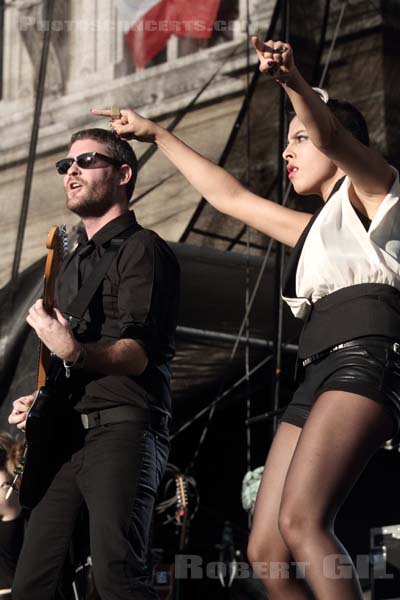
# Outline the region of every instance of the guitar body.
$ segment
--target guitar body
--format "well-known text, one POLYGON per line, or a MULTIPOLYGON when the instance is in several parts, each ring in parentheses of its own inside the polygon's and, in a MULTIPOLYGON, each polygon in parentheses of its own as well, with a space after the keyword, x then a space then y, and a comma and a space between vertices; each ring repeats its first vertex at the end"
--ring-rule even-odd
POLYGON ((26 425, 26 447, 24 458, 23 470, 19 493, 21 505, 32 510, 42 498, 59 469, 79 445, 80 441, 81 425, 79 416, 68 403, 68 399, 62 396, 56 386, 47 385, 37 391, 35 400, 28 414, 26 425))

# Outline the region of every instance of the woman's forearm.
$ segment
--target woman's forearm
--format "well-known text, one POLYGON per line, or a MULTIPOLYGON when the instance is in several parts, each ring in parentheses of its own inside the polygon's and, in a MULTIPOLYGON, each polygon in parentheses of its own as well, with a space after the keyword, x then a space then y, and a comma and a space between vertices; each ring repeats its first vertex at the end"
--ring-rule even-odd
MULTIPOLYGON (((197 191, 217 210, 239 220, 244 223, 289 246, 294 246, 310 218, 310 214, 302 213, 290 209, 268 199, 263 198, 246 189, 238 180, 229 173, 188 146, 174 135, 155 123, 143 117, 129 109, 121 109, 121 118, 112 122, 113 131, 125 139, 135 139, 139 141, 154 143, 197 191)), ((111 111, 107 109, 92 109, 93 113, 99 116, 111 116, 111 111)))

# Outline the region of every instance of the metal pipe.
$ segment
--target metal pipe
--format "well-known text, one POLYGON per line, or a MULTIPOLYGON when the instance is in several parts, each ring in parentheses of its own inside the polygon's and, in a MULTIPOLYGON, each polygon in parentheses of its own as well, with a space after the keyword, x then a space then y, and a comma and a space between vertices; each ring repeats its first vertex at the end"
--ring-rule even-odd
MULTIPOLYGON (((232 342, 238 339, 236 335, 209 330, 193 328, 182 326, 178 326, 176 330, 177 337, 189 337, 214 341, 221 341, 232 342)), ((256 338, 253 337, 247 338, 247 336, 241 336, 239 339, 239 343, 246 344, 247 342, 251 346, 266 349, 273 349, 273 341, 256 338)), ((284 351, 296 353, 298 349, 298 345, 287 343, 283 343, 282 347, 284 351)))

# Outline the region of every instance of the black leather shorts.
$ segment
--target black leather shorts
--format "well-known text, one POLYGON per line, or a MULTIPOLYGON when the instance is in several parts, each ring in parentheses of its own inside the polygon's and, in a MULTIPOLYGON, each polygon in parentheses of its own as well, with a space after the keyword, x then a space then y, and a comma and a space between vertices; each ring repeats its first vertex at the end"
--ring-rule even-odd
POLYGON ((400 431, 400 344, 394 340, 380 336, 367 336, 352 341, 354 345, 333 351, 322 358, 315 360, 304 368, 304 379, 295 393, 292 400, 281 417, 281 421, 289 422, 300 427, 304 425, 314 403, 323 392, 335 390, 340 391, 347 391, 367 397, 383 405, 387 408, 394 420, 394 435, 400 431))

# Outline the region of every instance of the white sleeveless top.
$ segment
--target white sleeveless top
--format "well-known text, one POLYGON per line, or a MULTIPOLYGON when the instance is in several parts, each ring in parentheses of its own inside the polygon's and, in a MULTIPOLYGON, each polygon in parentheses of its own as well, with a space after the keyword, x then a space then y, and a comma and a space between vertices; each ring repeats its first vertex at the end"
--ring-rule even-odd
POLYGON ((390 191, 380 205, 367 232, 351 203, 348 194, 350 181, 347 176, 340 187, 332 196, 323 208, 313 224, 305 241, 298 263, 296 275, 296 298, 283 297, 297 318, 304 318, 308 312, 309 306, 321 298, 337 290, 357 284, 368 283, 388 284, 400 290, 400 201, 400 188, 398 171, 392 167, 395 174, 395 180, 390 191))

